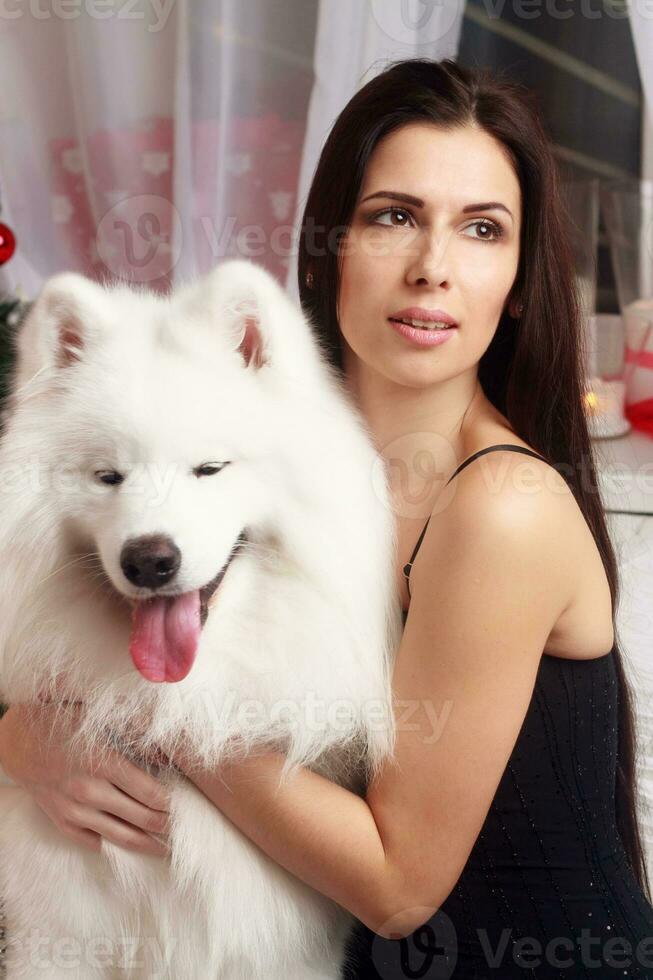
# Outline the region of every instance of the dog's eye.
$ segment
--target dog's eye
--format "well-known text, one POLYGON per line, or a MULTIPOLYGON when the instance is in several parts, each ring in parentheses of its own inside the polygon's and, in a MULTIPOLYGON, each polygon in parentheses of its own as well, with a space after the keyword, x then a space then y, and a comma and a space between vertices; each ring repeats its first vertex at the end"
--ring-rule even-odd
POLYGON ((103 471, 96 471, 95 476, 103 483, 109 485, 118 485, 123 482, 124 476, 117 471, 109 470, 103 471))
POLYGON ((197 467, 193 471, 194 475, 198 477, 214 475, 228 465, 228 461, 223 462, 208 462, 197 467))

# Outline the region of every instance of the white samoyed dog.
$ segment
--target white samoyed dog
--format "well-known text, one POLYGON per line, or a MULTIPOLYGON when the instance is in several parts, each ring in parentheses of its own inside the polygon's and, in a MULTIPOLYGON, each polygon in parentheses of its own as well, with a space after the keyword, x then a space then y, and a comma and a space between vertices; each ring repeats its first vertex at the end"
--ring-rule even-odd
MULTIPOLYGON (((361 794, 395 745, 390 675, 402 625, 395 569, 396 534, 384 468, 361 419, 303 315, 271 275, 248 260, 229 260, 165 297, 124 283, 96 283, 72 272, 48 279, 17 333, 16 364, 0 446, 0 701, 85 703, 75 748, 118 748, 148 766, 157 746, 170 754, 181 737, 199 765, 214 765, 256 747, 281 747, 287 756, 284 779, 302 764, 361 794)), ((133 977, 185 980, 322 980, 338 978, 352 916, 287 872, 244 836, 174 767, 156 770, 171 792, 170 858, 149 856, 104 842, 97 853, 63 836, 25 790, 5 779, 0 791, 0 896, 6 908, 8 980, 86 980, 133 977)))

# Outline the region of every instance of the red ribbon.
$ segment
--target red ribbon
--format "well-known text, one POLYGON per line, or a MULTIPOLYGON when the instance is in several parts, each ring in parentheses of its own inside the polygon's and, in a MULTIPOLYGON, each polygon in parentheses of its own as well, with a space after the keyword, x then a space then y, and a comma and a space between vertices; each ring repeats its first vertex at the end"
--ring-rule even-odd
POLYGON ((625 411, 626 416, 635 430, 644 432, 653 438, 653 398, 651 398, 626 406, 625 411))
POLYGON ((650 369, 653 369, 653 351, 647 349, 643 350, 636 350, 626 345, 625 352, 625 357, 626 363, 633 364, 637 364, 637 366, 650 369))

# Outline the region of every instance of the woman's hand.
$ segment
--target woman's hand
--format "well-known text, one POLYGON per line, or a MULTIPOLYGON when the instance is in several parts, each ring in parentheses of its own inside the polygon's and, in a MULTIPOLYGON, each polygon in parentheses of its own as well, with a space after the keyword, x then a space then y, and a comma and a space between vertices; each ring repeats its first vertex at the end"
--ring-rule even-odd
POLYGON ((68 737, 75 727, 81 706, 71 705, 55 719, 58 709, 50 703, 11 706, 0 720, 0 764, 10 779, 26 789, 59 830, 68 837, 96 851, 100 849, 102 837, 122 847, 144 853, 163 856, 169 853, 167 845, 150 835, 165 835, 168 828, 169 793, 158 780, 115 751, 103 750, 101 759, 81 759, 69 746, 68 737))

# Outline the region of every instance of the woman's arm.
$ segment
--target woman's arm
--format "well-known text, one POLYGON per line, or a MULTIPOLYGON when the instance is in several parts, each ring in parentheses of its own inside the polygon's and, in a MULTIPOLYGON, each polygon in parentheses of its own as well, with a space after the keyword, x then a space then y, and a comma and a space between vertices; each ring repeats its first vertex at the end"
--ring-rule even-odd
MULTIPOLYGON (((540 657, 552 628, 572 593, 572 572, 559 545, 571 504, 541 480, 536 493, 520 490, 509 477, 499 493, 490 494, 480 470, 468 467, 447 510, 432 518, 411 577, 412 608, 396 660, 394 676, 397 728, 395 763, 387 763, 363 799, 305 768, 278 788, 283 755, 265 753, 198 775, 189 770, 190 777, 215 805, 274 860, 308 884, 342 905, 377 933, 394 938, 407 935, 433 915, 455 885, 482 826, 522 724, 531 697, 540 657)), ((184 758, 173 760, 184 770, 184 758)))
POLYGON ((387 920, 382 889, 391 891, 393 869, 388 863, 372 811, 365 800, 305 767, 300 767, 279 787, 279 778, 285 757, 281 752, 251 753, 245 760, 222 764, 217 772, 191 772, 190 777, 204 794, 242 831, 271 857, 299 878, 348 909, 373 928, 382 927, 387 920))

